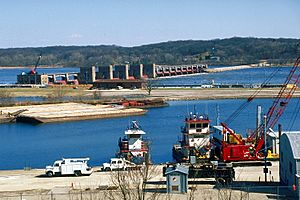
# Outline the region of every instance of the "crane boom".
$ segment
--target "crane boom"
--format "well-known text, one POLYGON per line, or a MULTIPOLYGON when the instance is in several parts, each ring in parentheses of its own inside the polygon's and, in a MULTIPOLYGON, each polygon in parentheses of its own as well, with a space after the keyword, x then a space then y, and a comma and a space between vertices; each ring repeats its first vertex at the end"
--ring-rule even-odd
MULTIPOLYGON (((251 160, 255 160, 260 159, 261 155, 261 150, 265 142, 264 134, 264 126, 266 126, 266 130, 272 129, 278 121, 285 110, 288 104, 300 83, 300 66, 299 68, 300 60, 300 55, 296 61, 291 70, 279 92, 273 102, 267 113, 266 118, 266 125, 262 124, 248 137, 245 144, 240 144, 240 139, 238 144, 230 144, 227 142, 223 141, 222 148, 223 161, 234 161, 251 160)), ((229 129, 225 123, 220 123, 226 131, 236 139, 237 138, 234 132, 229 129)), ((255 96, 255 95, 250 97, 251 101, 255 96)))
POLYGON ((40 54, 34 68, 33 71, 36 72, 36 70, 41 59, 42 55, 43 54, 40 54))
POLYGON ((281 88, 278 94, 269 110, 267 114, 267 128, 273 128, 274 126, 278 121, 280 117, 283 113, 293 95, 299 84, 300 80, 300 70, 299 66, 300 60, 300 56, 299 56, 289 74, 284 84, 281 88))
MULTIPOLYGON (((266 116, 266 129, 268 130, 273 128, 278 121, 281 116, 286 108, 289 102, 297 88, 300 82, 300 69, 299 65, 300 61, 300 56, 299 56, 296 61, 291 70, 288 76, 276 97, 271 107, 270 107, 266 116)), ((258 135, 262 138, 257 141, 256 150, 258 151, 263 147, 264 143, 263 124, 261 124, 256 130, 253 135, 258 135)))

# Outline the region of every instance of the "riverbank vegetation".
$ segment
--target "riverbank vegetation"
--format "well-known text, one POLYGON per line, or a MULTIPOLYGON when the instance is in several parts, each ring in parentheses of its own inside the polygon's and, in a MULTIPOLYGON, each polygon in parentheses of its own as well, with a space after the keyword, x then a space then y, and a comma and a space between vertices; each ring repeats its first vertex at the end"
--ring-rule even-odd
POLYGON ((172 41, 133 47, 124 47, 113 45, 85 46, 59 46, 32 48, 22 48, 0 49, 0 66, 30 66, 34 65, 38 56, 42 53, 43 57, 39 65, 50 66, 79 67, 97 65, 97 66, 113 64, 120 64, 129 63, 133 65, 141 63, 146 64, 154 63, 161 64, 178 64, 205 63, 211 65, 237 65, 254 63, 258 63, 263 59, 274 65, 292 65, 300 52, 300 39, 292 39, 252 38, 243 38, 236 37, 228 39, 200 40, 172 41))

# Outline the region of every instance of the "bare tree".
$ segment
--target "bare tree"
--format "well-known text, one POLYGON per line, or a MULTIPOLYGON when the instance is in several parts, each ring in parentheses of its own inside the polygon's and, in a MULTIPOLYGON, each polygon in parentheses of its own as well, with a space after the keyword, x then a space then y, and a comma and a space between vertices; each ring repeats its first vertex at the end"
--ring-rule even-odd
POLYGON ((242 191, 235 191, 230 188, 222 188, 218 190, 218 199, 223 200, 227 200, 238 199, 242 200, 245 199, 249 199, 249 192, 245 191, 245 192, 241 190, 242 191))
POLYGON ((93 93, 93 99, 96 100, 100 99, 102 95, 101 91, 97 90, 94 90, 93 93))
POLYGON ((125 171, 120 171, 112 172, 111 180, 113 184, 114 185, 118 187, 117 191, 113 193, 112 192, 110 193, 113 198, 118 198, 126 200, 154 200, 158 198, 158 192, 159 188, 151 188, 151 195, 146 196, 147 192, 147 181, 148 181, 156 176, 160 173, 156 166, 150 165, 149 166, 148 164, 143 166, 125 171))
POLYGON ((145 84, 145 88, 149 96, 150 96, 153 89, 153 86, 154 84, 152 79, 147 79, 146 83, 145 84))
POLYGON ((67 90, 62 86, 56 86, 58 87, 54 87, 52 93, 47 96, 47 99, 54 100, 52 101, 57 101, 61 100, 66 96, 67 90))

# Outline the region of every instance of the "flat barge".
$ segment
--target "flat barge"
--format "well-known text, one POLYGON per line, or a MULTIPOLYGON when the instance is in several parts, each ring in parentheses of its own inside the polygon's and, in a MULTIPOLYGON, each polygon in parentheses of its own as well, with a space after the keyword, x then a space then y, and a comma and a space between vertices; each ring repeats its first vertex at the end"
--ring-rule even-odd
POLYGON ((56 122, 73 121, 93 119, 120 117, 130 116, 137 115, 142 115, 146 113, 146 110, 138 108, 126 108, 122 106, 108 105, 95 105, 79 103, 61 103, 59 104, 53 104, 35 105, 27 106, 5 107, 1 108, 3 112, 14 112, 15 110, 26 109, 28 110, 19 115, 16 117, 17 122, 36 123, 47 123, 56 122))

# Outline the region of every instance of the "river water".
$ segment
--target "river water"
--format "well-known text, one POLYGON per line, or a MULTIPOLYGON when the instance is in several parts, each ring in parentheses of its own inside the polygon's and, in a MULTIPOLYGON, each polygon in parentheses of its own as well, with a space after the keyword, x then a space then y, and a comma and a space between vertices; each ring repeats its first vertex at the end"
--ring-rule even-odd
MULTIPOLYGON (((139 121, 151 142, 151 153, 153 162, 158 163, 170 161, 172 160, 171 154, 172 146, 177 141, 180 136, 180 128, 186 115, 196 107, 197 112, 209 115, 212 125, 216 125, 217 117, 217 113, 220 122, 224 121, 241 104, 246 100, 202 100, 200 101, 177 101, 169 102, 170 106, 162 108, 154 108, 149 110, 146 115, 142 116, 70 122, 33 125, 20 123, 12 124, 0 124, 0 169, 18 169, 26 167, 38 168, 42 168, 63 157, 91 157, 91 166, 98 166, 113 157, 118 148, 118 138, 124 136, 124 132, 130 121, 135 119, 139 121)), ((279 68, 260 68, 258 69, 248 69, 236 71, 213 74, 202 74, 195 76, 165 79, 158 81, 163 84, 190 84, 197 83, 206 84, 213 80, 217 83, 262 83, 272 72, 279 68)), ((245 134, 247 130, 255 128, 256 110, 257 105, 261 105, 265 113, 272 103, 272 99, 256 99, 241 113, 237 119, 230 124, 230 127, 240 133, 245 134)), ((299 116, 294 122, 291 120, 294 113, 299 111, 295 108, 300 99, 292 99, 288 107, 279 122, 283 125, 284 130, 300 130, 300 121, 299 116)), ((0 70, 0 83, 14 83, 16 75, 25 70, 23 69, 11 69, 9 70, 0 70)), ((290 68, 281 68, 271 82, 275 84, 283 83, 289 72, 290 68)), ((40 69, 45 71, 45 73, 68 72, 75 72, 74 68, 62 69, 40 69)))
MULTIPOLYGON (((171 102, 169 107, 150 109, 146 115, 142 116, 119 118, 58 123, 35 125, 24 124, 20 123, 12 124, 0 124, 1 133, 0 148, 0 169, 19 169, 25 167, 42 168, 51 163, 55 160, 64 157, 91 157, 91 166, 98 166, 113 157, 118 147, 118 138, 124 136, 124 131, 131 120, 135 119, 139 121, 142 127, 146 132, 148 137, 151 141, 151 151, 153 163, 160 163, 172 160, 171 155, 172 145, 177 141, 180 136, 180 128, 187 113, 193 110, 195 105, 198 113, 204 113, 209 115, 213 125, 216 124, 217 113, 216 111, 219 106, 219 117, 220 121, 224 121, 244 100, 203 100, 199 101, 175 101, 171 102)), ((271 99, 258 99, 253 101, 230 126, 239 133, 246 133, 246 130, 255 128, 256 105, 262 105, 265 110, 269 107, 272 101, 271 99)), ((298 99, 293 99, 282 117, 280 121, 284 129, 289 129, 290 125, 291 117, 295 109, 298 99)), ((300 130, 300 119, 297 118, 291 130, 300 130)))

